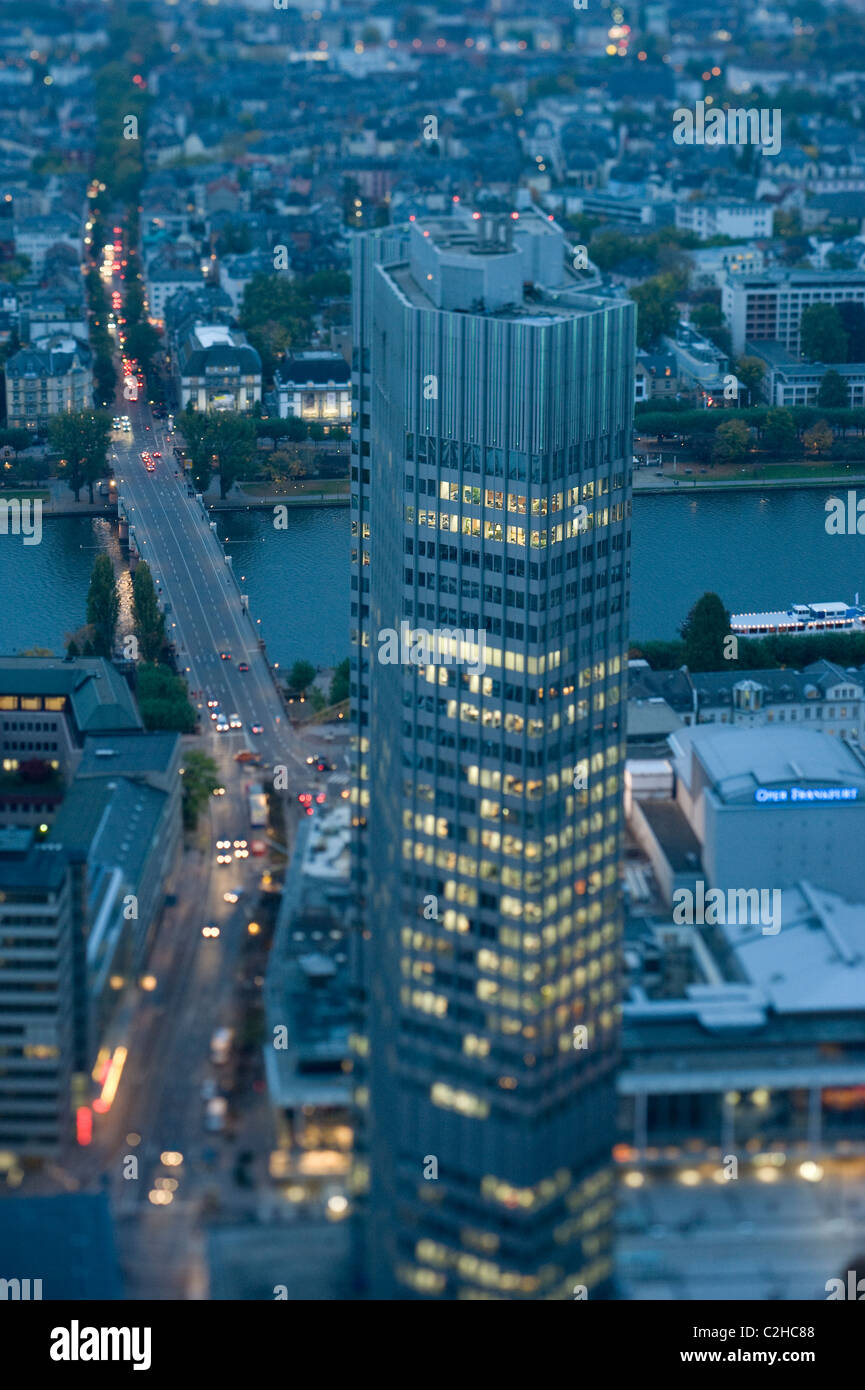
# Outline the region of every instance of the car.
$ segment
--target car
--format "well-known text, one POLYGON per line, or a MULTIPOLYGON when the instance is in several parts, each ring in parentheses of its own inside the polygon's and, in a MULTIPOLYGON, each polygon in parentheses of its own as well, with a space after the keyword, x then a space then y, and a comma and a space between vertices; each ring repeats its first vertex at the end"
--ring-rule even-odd
POLYGON ((223 893, 223 900, 232 905, 236 904, 244 893, 244 889, 238 886, 223 893))
POLYGON ((237 669, 241 672, 248 672, 250 668, 248 662, 243 661, 238 664, 237 669))
POLYGON ((242 721, 239 715, 235 712, 229 716, 230 729, 243 729, 242 721))
POLYGON ((154 451, 153 452, 153 457, 156 458, 162 458, 162 454, 161 451, 156 450, 154 451))
POLYGON ((250 844, 250 851, 253 856, 259 857, 265 855, 267 851, 267 846, 265 841, 253 839, 250 844))
POLYGON ((221 660, 225 661, 229 661, 232 659, 230 651, 224 650, 219 653, 221 660))
POLYGON ((202 929, 202 936, 209 938, 218 938, 220 935, 220 928, 214 924, 206 924, 202 929))
POLYGON ((217 732, 221 733, 229 731, 229 724, 223 714, 217 718, 216 727, 217 732))
POLYGON ((234 760, 239 763, 261 765, 261 755, 251 750, 244 749, 236 754, 234 760))
POLYGON ((207 701, 207 705, 208 709, 218 709, 220 704, 219 700, 214 697, 210 697, 207 701))
POLYGON ((223 786, 218 786, 213 789, 212 795, 217 796, 224 796, 226 793, 226 788, 223 786))
POLYGON ((114 416, 112 423, 112 428, 117 429, 121 429, 121 421, 120 417, 114 416))
POLYGON ((211 1059, 216 1066, 227 1062, 234 1034, 234 1029, 227 1027, 220 1027, 215 1030, 212 1036, 210 1045, 211 1059))
POLYGON ((227 1100, 221 1096, 215 1096, 206 1102, 205 1119, 205 1127, 208 1132, 220 1132, 224 1131, 227 1111, 227 1100))
POLYGON ((259 735, 263 734, 264 730, 262 724, 256 722, 250 725, 250 732, 254 735, 259 735))

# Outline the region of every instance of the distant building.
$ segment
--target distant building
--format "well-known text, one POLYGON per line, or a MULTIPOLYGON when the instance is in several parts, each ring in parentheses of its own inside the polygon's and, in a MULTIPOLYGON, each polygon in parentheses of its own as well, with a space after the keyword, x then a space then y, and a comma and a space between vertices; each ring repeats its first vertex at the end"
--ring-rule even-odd
POLYGON ((757 247, 749 244, 729 245, 691 249, 686 254, 691 264, 690 287, 694 289, 711 288, 722 288, 727 275, 761 273, 765 265, 765 253, 757 247))
MULTIPOLYGON (((235 315, 240 312, 245 289, 256 274, 274 274, 274 258, 272 254, 257 251, 244 254, 228 254, 221 257, 219 264, 219 284, 229 297, 235 315)), ((287 266, 281 273, 287 278, 293 278, 287 266)))
POLYGON ((144 966, 164 901, 165 886, 182 841, 182 761, 180 736, 172 733, 135 733, 87 738, 79 767, 50 832, 50 842, 59 846, 73 866, 73 877, 80 882, 85 931, 89 1039, 98 1040, 122 989, 135 981, 144 966))
POLYGON ((725 386, 725 378, 730 369, 729 358, 709 339, 699 333, 687 324, 678 324, 675 337, 667 337, 662 341, 672 354, 681 391, 697 392, 698 404, 706 403, 710 397, 715 400, 722 399, 725 386))
POLYGON ((670 733, 696 721, 696 698, 690 675, 686 668, 669 671, 653 671, 643 660, 631 660, 628 664, 627 756, 643 759, 668 754, 667 739, 670 733))
POLYGON ((764 399, 774 406, 816 405, 823 377, 830 369, 844 379, 848 390, 848 401, 851 408, 862 408, 865 404, 865 363, 837 363, 827 364, 803 361, 779 342, 747 342, 744 349, 748 355, 758 357, 765 364, 766 372, 761 385, 764 399))
POLYGON ((64 211, 15 219, 13 230, 16 254, 28 257, 31 263, 31 270, 37 275, 41 275, 46 255, 55 245, 62 244, 71 248, 80 261, 82 243, 79 219, 64 211))
POLYGON ((215 410, 248 413, 261 398, 262 378, 260 357, 243 334, 222 324, 195 325, 179 352, 175 364, 180 409, 190 406, 197 411, 215 410))
POLYGON ((675 224, 678 230, 694 232, 702 241, 721 235, 736 239, 751 240, 758 238, 771 238, 773 234, 773 210, 770 204, 748 201, 741 199, 707 199, 676 203, 675 224))
MULTIPOLYGON (((865 1139, 865 1092, 862 1085, 863 1018, 865 1014, 865 901, 847 901, 837 894, 802 881, 781 892, 779 934, 766 936, 758 925, 737 922, 711 926, 673 924, 668 913, 633 910, 624 942, 629 984, 623 1006, 623 1066, 618 1078, 622 1129, 638 1155, 662 1151, 668 1157, 698 1157, 701 1149, 739 1157, 740 1170, 758 1154, 798 1145, 802 1159, 837 1144, 865 1139)), ((762 837, 763 851, 771 862, 776 839, 762 837)))
POLYGON ((325 425, 348 425, 351 420, 351 382, 350 367, 341 353, 326 351, 310 351, 283 360, 273 376, 280 418, 296 417, 310 422, 315 421, 325 425))
POLYGON ((799 671, 789 669, 696 673, 692 677, 698 708, 698 722, 752 728, 775 724, 819 726, 822 731, 862 743, 865 732, 865 681, 861 673, 852 673, 825 660, 819 660, 799 671))
POLYGON ((93 407, 93 382, 90 350, 76 339, 61 336, 42 340, 13 354, 5 364, 7 422, 10 428, 22 428, 37 432, 45 431, 52 418, 60 413, 81 411, 93 407))
MULTIPOLYGON (((53 1153, 68 1139, 72 1110, 93 1100, 91 1073, 98 1047, 123 991, 140 977, 164 903, 165 887, 182 841, 181 739, 176 733, 145 733, 128 685, 104 659, 0 658, 0 748, 4 775, 0 786, 0 854, 0 938, 5 910, 14 926, 27 926, 14 904, 34 903, 33 930, 25 940, 0 939, 0 996, 52 1024, 60 1052, 25 1052, 34 1062, 59 1056, 47 1074, 45 1106, 7 1107, 3 1071, 0 1067, 0 1145, 24 1152, 53 1153), (25 763, 39 760, 53 768, 54 778, 43 784, 20 776, 25 763), (45 984, 31 985, 26 973, 45 956, 45 984), (21 1122, 13 1137, 4 1129, 10 1114, 21 1122), (33 843, 34 827, 43 824, 45 842, 33 843), (12 972, 8 989, 2 984, 5 969, 12 972), (57 928, 46 932, 48 914, 57 928)), ((52 1038, 41 1042, 25 1019, 27 1046, 55 1048, 52 1038)))
MULTIPOLYGON (((143 724, 127 682, 109 662, 101 658, 57 658, 0 656, 0 756, 5 773, 16 773, 21 763, 35 759, 49 763, 66 780, 70 780, 79 766, 86 736, 143 731, 143 724)), ((0 824, 35 824, 44 817, 45 808, 39 805, 40 791, 8 788, 0 790, 0 824)))
POLYGON ((162 323, 165 316, 165 307, 168 300, 182 289, 195 289, 203 284, 203 279, 200 269, 195 266, 177 266, 162 258, 154 258, 147 267, 146 276, 149 318, 162 323))
POLYGON ((671 354, 639 352, 635 360, 635 401, 661 399, 675 399, 680 389, 680 385, 675 356, 671 354))
POLYGON ((699 725, 677 731, 669 740, 676 779, 675 805, 699 844, 703 872, 714 888, 759 887, 783 889, 803 879, 855 901, 865 901, 865 858, 860 851, 865 833, 865 758, 855 745, 822 732, 789 726, 727 729, 699 725))
POLYGON ((822 302, 835 304, 846 301, 865 303, 865 271, 821 271, 774 269, 759 275, 729 274, 722 288, 722 309, 725 321, 731 333, 733 355, 743 354, 746 341, 776 340, 794 355, 800 352, 799 330, 802 311, 813 304, 822 302))
POLYGON ((278 1147, 271 1160, 271 1176, 303 1188, 307 1200, 316 1201, 335 1179, 347 1184, 353 1135, 351 1059, 350 1038, 353 1016, 349 937, 346 925, 351 899, 350 866, 350 811, 347 802, 338 799, 334 808, 301 823, 280 907, 263 990, 269 1043, 264 1050, 267 1085, 275 1116, 278 1147), (274 1044, 279 1027, 285 1028, 284 1046, 274 1044))

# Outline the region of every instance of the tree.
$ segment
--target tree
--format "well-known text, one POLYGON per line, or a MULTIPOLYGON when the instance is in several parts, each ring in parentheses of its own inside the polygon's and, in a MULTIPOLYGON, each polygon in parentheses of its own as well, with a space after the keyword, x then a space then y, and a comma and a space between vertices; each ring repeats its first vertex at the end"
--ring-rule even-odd
POLYGON ((834 434, 829 424, 824 420, 819 420, 803 434, 803 440, 806 450, 818 454, 822 454, 831 448, 834 441, 834 434))
POLYGON ((713 462, 722 464, 735 462, 747 454, 750 446, 750 433, 744 421, 736 419, 721 423, 716 431, 711 457, 713 462))
POLYGON ((145 662, 154 663, 158 661, 165 644, 165 617, 159 606, 156 591, 148 564, 139 560, 133 579, 133 613, 135 633, 138 640, 140 659, 145 662))
POLYGON ((82 486, 87 485, 91 504, 94 500, 93 484, 108 471, 107 458, 111 428, 110 416, 92 411, 75 412, 53 416, 49 428, 49 439, 68 469, 67 479, 77 501, 82 486))
POLYGON ((181 428, 189 449, 193 474, 200 489, 205 492, 210 483, 214 469, 219 470, 221 498, 225 497, 236 480, 250 476, 253 470, 256 448, 255 422, 245 417, 230 413, 208 412, 204 414, 186 411, 181 428))
POLYGON ((329 692, 329 704, 334 705, 340 703, 349 698, 349 686, 350 664, 349 658, 345 658, 334 670, 329 692))
POLYGON ((184 823, 188 829, 193 829, 197 823, 199 815, 207 804, 215 788, 220 785, 218 766, 213 758, 201 751, 195 750, 186 755, 182 771, 183 781, 183 813, 184 823))
POLYGON ((256 447, 255 427, 251 420, 235 414, 214 414, 210 419, 210 424, 205 439, 220 475, 220 496, 224 499, 236 481, 250 476, 253 471, 256 447))
POLYGON ((797 434, 795 422, 789 410, 782 408, 773 408, 767 411, 764 429, 764 436, 767 447, 772 453, 781 456, 788 454, 794 446, 797 438, 797 434))
POLYGON ((835 306, 847 337, 847 361, 852 362, 860 362, 865 361, 865 305, 851 300, 838 302, 835 306))
POLYGON ((139 666, 137 694, 139 707, 146 728, 151 731, 162 730, 189 734, 195 731, 196 714, 188 699, 188 692, 185 680, 174 674, 167 667, 154 665, 139 666))
POLYGON ((627 260, 641 249, 639 243, 620 230, 610 228, 599 232, 592 238, 589 250, 591 260, 601 271, 608 271, 627 260))
POLYGON ((827 408, 847 408, 849 404, 849 391, 845 378, 831 368, 822 375, 816 399, 819 406, 827 408))
POLYGON ((312 324, 313 305, 303 289, 282 274, 257 273, 245 287, 239 318, 240 327, 246 332, 250 343, 261 355, 263 374, 271 380, 278 357, 303 345, 309 340, 312 324))
POLYGON ((137 361, 143 372, 149 376, 153 370, 153 360, 161 345, 160 337, 156 329, 146 320, 128 327, 126 337, 125 350, 129 358, 137 361))
POLYGON ((830 363, 847 361, 847 336, 837 307, 827 303, 816 303, 803 310, 800 321, 800 340, 802 353, 808 360, 830 363))
POLYGON ((639 347, 648 350, 655 346, 662 336, 674 330, 678 317, 674 277, 670 275, 654 277, 631 289, 629 295, 637 305, 637 342, 639 347))
POLYGON ((741 385, 747 389, 749 404, 758 391, 765 376, 765 364, 761 359, 751 356, 742 356, 735 361, 735 371, 741 385))
POLYGON ((684 645, 684 661, 690 671, 708 671, 724 669, 725 662, 724 651, 725 639, 730 635, 730 616, 719 596, 708 591, 693 606, 680 630, 684 645))
POLYGON ((93 646, 97 655, 110 658, 113 654, 119 605, 114 572, 110 558, 104 553, 96 558, 91 575, 86 604, 87 623, 93 630, 93 646))
POLYGON ((700 331, 723 325, 723 319, 720 307, 716 302, 706 302, 696 305, 691 312, 691 323, 700 331))
POLYGON ((316 677, 316 669, 310 662, 303 660, 298 660, 293 665, 287 677, 287 685, 292 692, 302 694, 316 677))

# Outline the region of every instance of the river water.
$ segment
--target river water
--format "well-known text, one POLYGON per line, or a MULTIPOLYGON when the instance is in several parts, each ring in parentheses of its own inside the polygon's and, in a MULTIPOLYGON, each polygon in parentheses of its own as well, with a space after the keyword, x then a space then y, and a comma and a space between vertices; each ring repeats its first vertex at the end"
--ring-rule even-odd
MULTIPOLYGON (((791 603, 865 597, 865 538, 827 535, 824 504, 831 491, 811 489, 798 492, 771 490, 762 497, 756 492, 636 497, 633 507, 631 639, 672 638, 694 601, 706 590, 718 592, 731 611, 785 608, 791 603)), ((341 508, 289 510, 287 530, 275 530, 270 511, 222 513, 217 524, 254 616, 260 620, 270 659, 284 666, 302 658, 327 666, 347 656, 349 643, 349 513, 341 508)), ((108 543, 108 526, 98 518, 44 518, 42 544, 25 547, 19 537, 0 535, 0 652, 10 653, 38 645, 62 653, 66 634, 83 624, 87 585, 94 557, 108 543)))

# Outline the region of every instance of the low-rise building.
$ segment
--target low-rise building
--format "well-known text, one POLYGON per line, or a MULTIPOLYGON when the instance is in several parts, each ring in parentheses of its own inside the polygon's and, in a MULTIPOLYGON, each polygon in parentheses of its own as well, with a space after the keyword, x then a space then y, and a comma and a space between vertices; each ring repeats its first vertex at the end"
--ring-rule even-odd
POLYGON ((275 372, 274 381, 280 418, 296 417, 310 422, 315 421, 325 425, 348 425, 351 419, 351 377, 349 365, 342 354, 329 351, 310 351, 285 359, 275 372))
POLYGON ((330 1191, 344 1191, 353 1137, 352 1092, 350 1071, 352 1006, 349 937, 346 927, 351 897, 349 874, 350 811, 341 798, 334 809, 301 823, 281 902, 264 987, 268 1039, 281 1040, 265 1046, 265 1074, 277 1128, 278 1146, 271 1160, 272 1176, 303 1188, 306 1201, 318 1202, 330 1191))
POLYGON ((775 725, 804 725, 865 744, 865 682, 861 673, 851 672, 822 658, 799 671, 787 668, 781 669, 697 673, 692 676, 698 711, 697 723, 747 728, 775 725))
POLYGON ((10 428, 23 428, 37 433, 45 430, 53 417, 61 413, 82 411, 93 406, 93 382, 90 350, 75 338, 59 336, 40 340, 30 347, 22 348, 8 359, 5 366, 7 422, 10 428))
POLYGON ((16 218, 13 230, 16 254, 29 257, 32 273, 41 274, 47 253, 56 245, 66 245, 72 249, 80 261, 82 246, 82 239, 79 220, 70 213, 62 210, 50 214, 16 218))
POLYGON ((822 363, 804 361, 792 353, 781 343, 774 341, 746 342, 745 353, 758 358, 765 364, 766 371, 762 384, 762 395, 769 404, 784 407, 816 404, 823 378, 829 369, 841 376, 847 385, 850 408, 862 408, 865 404, 865 363, 834 363, 830 366, 822 363))
POLYGON ((667 913, 633 912, 625 936, 626 985, 622 1032, 623 1064, 618 1081, 622 1129, 641 1158, 672 1161, 713 1154, 721 1167, 734 1154, 740 1166, 773 1150, 805 1160, 836 1145, 865 1140, 865 1093, 861 1084, 865 1045, 865 901, 850 901, 802 880, 781 893, 779 932, 769 935, 751 923, 729 921, 715 925, 676 925, 667 913))
POLYGON ((736 239, 751 240, 757 238, 770 238, 773 234, 773 208, 769 204, 733 198, 729 199, 710 199, 680 202, 676 204, 675 223, 678 230, 694 232, 702 241, 721 235, 736 239))
POLYGON ((261 400, 262 381, 261 358, 242 333, 223 324, 197 324, 180 348, 174 365, 180 408, 189 406, 198 411, 216 410, 247 413, 261 400))

